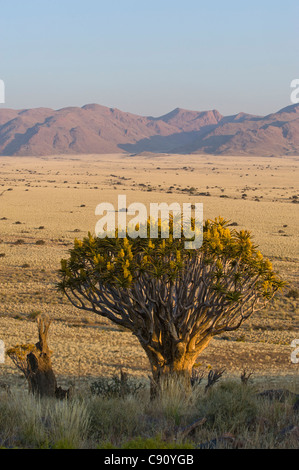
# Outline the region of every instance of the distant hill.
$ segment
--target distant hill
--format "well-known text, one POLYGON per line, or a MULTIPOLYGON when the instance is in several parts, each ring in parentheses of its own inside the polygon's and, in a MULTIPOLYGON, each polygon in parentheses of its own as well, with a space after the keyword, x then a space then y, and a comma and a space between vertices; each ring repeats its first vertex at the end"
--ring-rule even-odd
POLYGON ((163 116, 157 118, 141 116, 94 104, 81 107, 70 107, 57 110, 46 108, 39 108, 23 110, 0 109, 0 155, 39 156, 58 154, 96 154, 125 152, 134 154, 143 152, 162 153, 200 153, 226 155, 259 155, 264 156, 299 155, 299 104, 290 106, 264 117, 241 113, 231 116, 223 116, 217 111, 191 111, 178 108, 163 116))

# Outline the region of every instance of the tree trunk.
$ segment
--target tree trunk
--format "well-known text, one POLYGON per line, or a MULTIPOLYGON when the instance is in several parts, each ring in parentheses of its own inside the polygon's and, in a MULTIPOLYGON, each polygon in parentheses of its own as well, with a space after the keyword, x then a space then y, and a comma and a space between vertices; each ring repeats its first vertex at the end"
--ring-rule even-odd
POLYGON ((205 337, 202 341, 198 343, 197 347, 190 351, 188 345, 181 342, 168 349, 168 354, 164 356, 151 345, 143 345, 145 352, 146 352, 150 362, 152 371, 151 390, 151 397, 154 398, 161 388, 165 389, 172 386, 174 382, 181 384, 182 388, 186 390, 186 395, 191 392, 191 380, 193 367, 199 355, 208 345, 211 340, 211 337, 205 337))
POLYGON ((180 383, 182 387, 186 392, 187 395, 191 390, 191 381, 192 369, 195 361, 191 360, 185 356, 179 359, 171 357, 165 359, 158 354, 157 356, 152 350, 145 349, 150 362, 152 371, 151 388, 151 398, 153 398, 163 389, 164 391, 175 383, 180 383))
POLYGON ((52 368, 51 359, 51 352, 49 349, 47 342, 47 338, 49 327, 51 322, 48 319, 38 318, 38 324, 39 342, 37 343, 35 348, 27 357, 27 375, 29 386, 29 391, 41 397, 55 397, 57 386, 56 378, 52 368))

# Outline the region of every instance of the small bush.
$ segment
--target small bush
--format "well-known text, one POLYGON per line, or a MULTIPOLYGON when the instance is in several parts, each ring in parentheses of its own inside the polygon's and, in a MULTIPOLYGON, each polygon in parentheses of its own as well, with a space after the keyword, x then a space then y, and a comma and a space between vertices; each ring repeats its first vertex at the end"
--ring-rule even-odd
POLYGON ((67 439, 63 438, 64 439, 60 439, 52 445, 51 444, 51 449, 57 450, 55 449, 62 450, 74 450, 77 448, 73 445, 75 444, 67 439))
POLYGON ((40 315, 41 315, 42 312, 37 310, 32 311, 30 314, 29 312, 28 318, 34 320, 40 315))
POLYGON ((199 404, 200 414, 207 417, 210 425, 219 433, 231 432, 232 433, 237 433, 241 430, 247 427, 253 418, 258 415, 258 405, 250 386, 245 387, 232 382, 228 381, 220 384, 216 387, 211 389, 210 394, 203 399, 199 404))
POLYGON ((20 245, 25 244, 25 240, 21 239, 19 239, 15 241, 14 244, 15 245, 20 245))
POLYGON ((138 383, 128 378, 127 374, 121 372, 120 377, 116 376, 109 378, 103 377, 92 383, 90 387, 92 395, 96 395, 101 396, 108 399, 113 398, 122 398, 126 396, 131 395, 136 396, 137 392, 144 389, 145 385, 139 382, 138 383))
POLYGON ((297 300, 299 297, 299 293, 298 289, 290 289, 288 293, 286 295, 287 298, 294 298, 292 299, 297 300))

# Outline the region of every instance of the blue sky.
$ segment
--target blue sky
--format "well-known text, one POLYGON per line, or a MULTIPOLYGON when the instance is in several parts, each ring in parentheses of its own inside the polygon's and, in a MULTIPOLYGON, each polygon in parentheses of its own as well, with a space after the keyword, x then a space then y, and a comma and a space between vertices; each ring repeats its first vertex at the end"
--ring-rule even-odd
POLYGON ((25 0, 1 0, 0 5, 0 77, 6 84, 6 103, 0 107, 23 108, 44 106, 57 109, 67 106, 82 106, 88 103, 96 103, 144 115, 159 116, 177 107, 196 110, 217 109, 224 114, 232 114, 241 111, 258 114, 267 114, 290 104, 290 81, 299 77, 299 0, 216 0, 212 1, 192 0, 154 0, 150 1, 138 0, 25 0))

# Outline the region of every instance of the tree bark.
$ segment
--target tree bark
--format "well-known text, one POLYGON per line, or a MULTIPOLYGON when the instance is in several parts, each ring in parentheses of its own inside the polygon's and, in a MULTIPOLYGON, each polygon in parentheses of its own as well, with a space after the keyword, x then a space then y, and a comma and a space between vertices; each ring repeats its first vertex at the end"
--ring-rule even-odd
POLYGON ((208 345, 212 338, 208 336, 193 349, 189 351, 187 344, 180 343, 170 349, 171 352, 165 357, 151 345, 142 345, 147 355, 150 362, 152 371, 151 390, 151 398, 154 398, 158 393, 162 386, 164 389, 176 382, 181 384, 182 388, 186 391, 186 395, 191 392, 191 380, 193 367, 199 355, 208 345))

